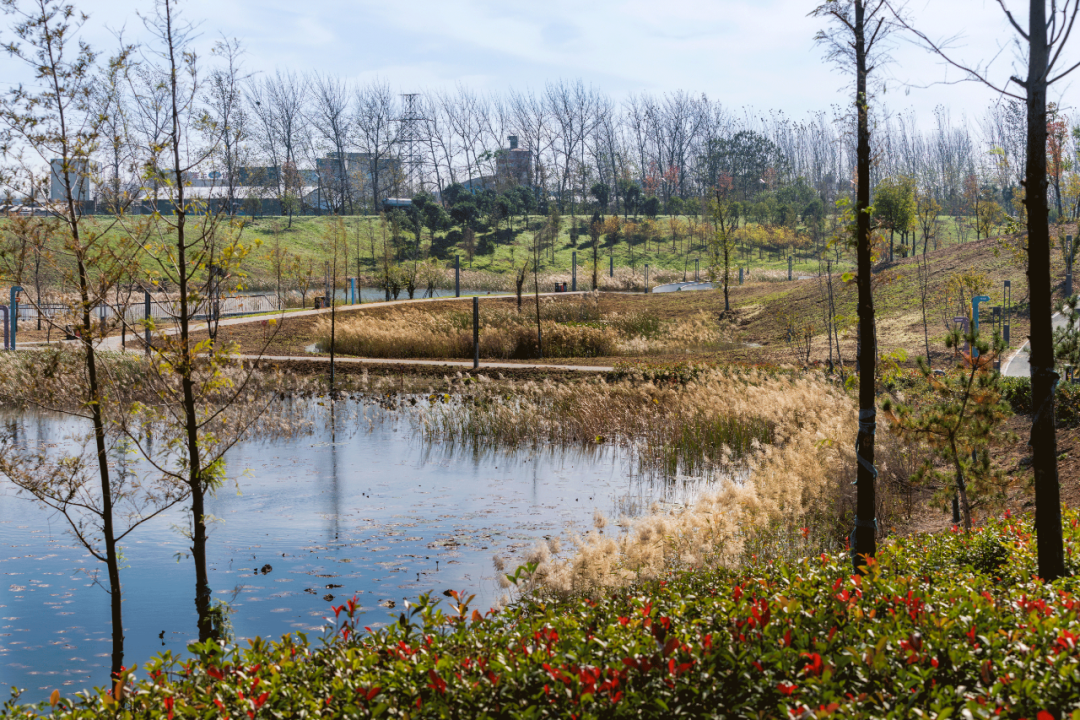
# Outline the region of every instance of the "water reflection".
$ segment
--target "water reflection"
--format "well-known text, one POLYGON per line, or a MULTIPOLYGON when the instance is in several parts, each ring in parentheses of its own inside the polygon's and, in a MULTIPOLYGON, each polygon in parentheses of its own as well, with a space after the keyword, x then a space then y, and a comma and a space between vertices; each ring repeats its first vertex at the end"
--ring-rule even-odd
MULTIPOLYGON (((586 531, 596 508, 611 517, 637 514, 654 502, 685 503, 702 487, 695 479, 663 484, 632 473, 634 459, 618 449, 602 445, 565 453, 546 446, 511 454, 422 440, 402 412, 388 414, 365 402, 311 402, 299 406, 315 424, 312 434, 241 443, 227 454, 229 483, 207 502, 207 512, 216 519, 209 529, 208 573, 215 600, 228 603, 234 640, 299 631, 318 632, 332 603, 357 595, 371 627, 393 619, 388 607, 426 591, 457 589, 477 593, 477 607, 493 605, 501 595, 490 558, 498 552, 512 569, 539 539, 586 531)), ((24 700, 43 700, 54 687, 68 692, 107 681, 110 629, 108 596, 84 573, 94 565, 54 515, 15 495, 12 486, 0 479, 0 568, 8 588, 0 603, 0 684, 30 688, 24 700)), ((176 529, 189 523, 179 507, 141 527, 124 546, 126 661, 140 664, 163 648, 179 653, 197 637, 196 613, 190 595, 195 576, 186 541, 176 529)), ((25 440, 54 442, 72 433, 72 419, 27 414, 13 421, 25 440)), ((137 461, 128 457, 125 471, 138 472, 137 461)))

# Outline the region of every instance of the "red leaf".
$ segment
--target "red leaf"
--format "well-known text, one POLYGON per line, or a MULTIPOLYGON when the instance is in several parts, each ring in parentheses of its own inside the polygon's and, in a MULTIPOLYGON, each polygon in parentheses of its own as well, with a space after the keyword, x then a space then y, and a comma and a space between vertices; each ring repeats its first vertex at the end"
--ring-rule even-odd
POLYGON ((777 689, 784 695, 792 695, 797 689, 796 685, 784 682, 782 682, 777 685, 777 689))

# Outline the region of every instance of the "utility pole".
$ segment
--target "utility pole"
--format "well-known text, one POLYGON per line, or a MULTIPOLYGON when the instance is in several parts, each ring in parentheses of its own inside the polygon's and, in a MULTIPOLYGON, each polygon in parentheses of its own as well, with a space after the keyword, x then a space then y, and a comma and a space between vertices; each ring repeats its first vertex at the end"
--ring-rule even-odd
POLYGON ((419 104, 420 95, 416 93, 402 94, 404 101, 403 115, 399 120, 399 134, 397 142, 401 147, 400 153, 402 168, 405 174, 408 192, 414 194, 423 190, 423 127, 426 119, 422 117, 419 104))

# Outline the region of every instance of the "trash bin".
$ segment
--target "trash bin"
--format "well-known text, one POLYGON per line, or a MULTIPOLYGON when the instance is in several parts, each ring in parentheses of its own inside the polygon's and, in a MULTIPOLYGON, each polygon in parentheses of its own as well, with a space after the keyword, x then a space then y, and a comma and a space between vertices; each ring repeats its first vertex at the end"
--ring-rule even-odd
POLYGON ((318 310, 324 308, 324 297, 316 296, 314 299, 314 309, 318 310))

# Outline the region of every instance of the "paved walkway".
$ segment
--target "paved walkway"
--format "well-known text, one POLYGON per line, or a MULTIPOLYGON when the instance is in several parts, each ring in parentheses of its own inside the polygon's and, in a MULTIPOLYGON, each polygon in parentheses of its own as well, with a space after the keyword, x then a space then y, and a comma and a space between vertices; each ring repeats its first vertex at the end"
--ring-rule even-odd
MULTIPOLYGON (((473 361, 364 358, 349 356, 337 356, 334 361, 339 364, 415 365, 420 366, 437 366, 451 368, 473 368, 473 361)), ((613 370, 612 366, 565 365, 557 364, 492 362, 481 360, 478 370, 505 369, 526 369, 563 370, 587 372, 609 372, 613 370)), ((317 362, 329 364, 330 360, 329 356, 323 355, 299 356, 257 355, 239 355, 242 360, 286 361, 294 361, 317 362)))
MULTIPOLYGON (((1009 377, 1030 377, 1030 343, 1025 343, 1006 363, 1002 371, 1003 375, 1009 377)), ((1064 328, 1067 324, 1066 318, 1059 313, 1055 313, 1052 318, 1052 324, 1054 329, 1064 328)))
MULTIPOLYGON (((335 363, 347 364, 410 365, 473 369, 472 361, 365 358, 349 356, 337 356, 335 363)), ((492 362, 481 360, 479 370, 500 369, 523 369, 564 370, 586 372, 610 372, 614 368, 609 366, 565 365, 557 364, 492 362)), ((310 317, 330 314, 331 308, 316 310, 304 310, 287 313, 227 318, 221 320, 218 326, 223 327, 259 322, 272 318, 285 318, 310 317)), ((449 297, 410 299, 337 307, 338 314, 351 312, 374 306, 379 307, 470 299, 471 295, 460 298, 449 297)), ((293 361, 309 361, 329 364, 331 358, 321 355, 239 355, 244 360, 263 360, 276 362, 293 361)), ((103 340, 98 347, 107 350, 120 350, 122 338, 115 336, 103 340)), ((589 291, 541 293, 541 297, 553 296, 584 295, 589 291)), ((511 294, 482 295, 480 298, 515 297, 511 294)), ((192 324, 196 331, 205 329, 205 321, 199 321, 192 324)), ((179 332, 177 328, 169 328, 163 331, 171 335, 179 332)), ((137 335, 131 346, 139 342, 137 335)))

